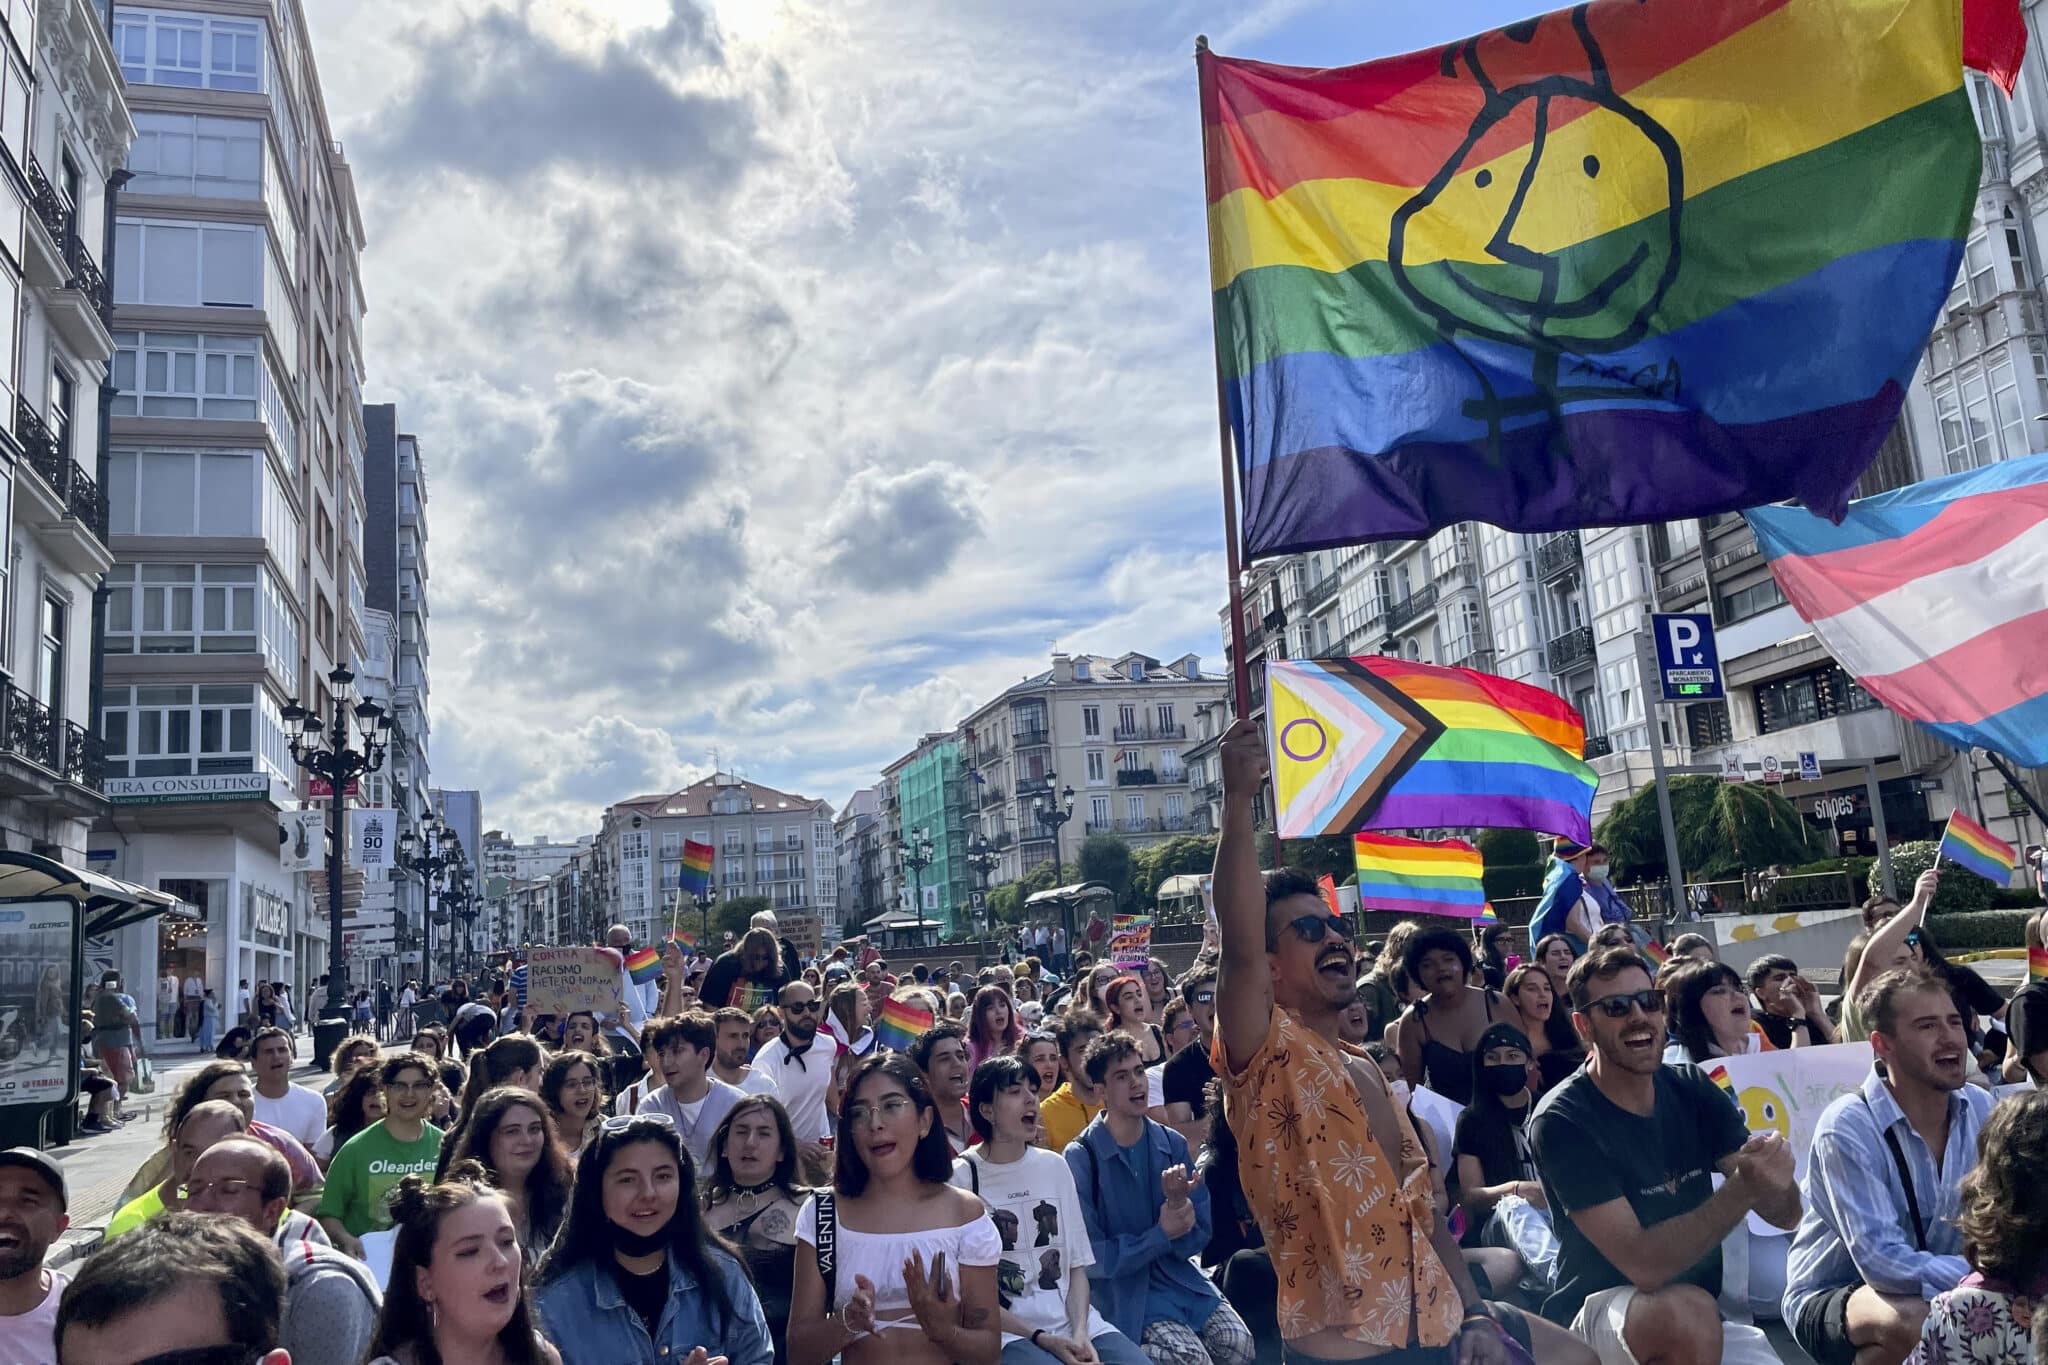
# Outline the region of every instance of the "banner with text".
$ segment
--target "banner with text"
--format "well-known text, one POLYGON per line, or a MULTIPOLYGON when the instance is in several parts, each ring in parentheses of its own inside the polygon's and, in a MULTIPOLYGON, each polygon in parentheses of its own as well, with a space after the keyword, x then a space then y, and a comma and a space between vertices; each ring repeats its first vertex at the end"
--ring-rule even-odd
POLYGON ((325 826, 328 813, 318 810, 286 811, 279 816, 280 830, 280 866, 282 871, 292 873, 318 870, 324 865, 326 857, 325 826))
POLYGON ((619 1001, 622 965, 619 956, 607 949, 595 947, 539 947, 529 950, 527 961, 527 1000, 537 1013, 563 1015, 578 1011, 615 1012, 619 1001))
POLYGON ((1117 965, 1142 965, 1149 959, 1153 920, 1151 914, 1117 914, 1113 916, 1110 942, 1110 954, 1112 962, 1117 965))
POLYGON ((349 810, 351 846, 350 863, 365 871, 388 871, 394 866, 394 812, 382 808, 370 807, 349 810))
MULTIPOLYGON (((1776 1132, 1788 1142, 1794 1154, 1796 1173, 1803 1184, 1816 1127, 1823 1111, 1837 1097, 1858 1091, 1872 1070, 1873 1054, 1868 1041, 1763 1052, 1715 1059, 1703 1069, 1737 1104, 1751 1133, 1776 1132)), ((1789 1232, 1771 1226, 1751 1214, 1750 1229, 1762 1235, 1789 1236, 1789 1232)))

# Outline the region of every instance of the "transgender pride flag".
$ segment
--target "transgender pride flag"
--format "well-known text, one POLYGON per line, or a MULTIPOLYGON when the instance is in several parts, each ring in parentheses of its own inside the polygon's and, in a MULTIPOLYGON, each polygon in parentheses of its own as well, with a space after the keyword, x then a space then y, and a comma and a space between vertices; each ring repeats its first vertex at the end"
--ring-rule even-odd
POLYGON ((1839 527, 1801 509, 1773 506, 1744 513, 1785 595, 1833 656, 1873 696, 1901 715, 1915 719, 1958 748, 1984 747, 2027 767, 2048 766, 2048 454, 2037 454, 1852 502, 1839 527))

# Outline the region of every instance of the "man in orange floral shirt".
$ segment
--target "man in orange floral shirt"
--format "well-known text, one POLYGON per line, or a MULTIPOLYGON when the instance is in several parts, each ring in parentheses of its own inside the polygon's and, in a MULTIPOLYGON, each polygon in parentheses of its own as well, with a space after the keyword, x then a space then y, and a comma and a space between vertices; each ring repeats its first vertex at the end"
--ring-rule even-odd
POLYGON ((1277 1317, 1289 1364, 1373 1360, 1381 1365, 1451 1361, 1454 1342, 1459 1365, 1505 1365, 1504 1324, 1526 1345, 1533 1329, 1547 1360, 1591 1362, 1591 1353, 1561 1330, 1482 1303, 1456 1244, 1438 1214, 1422 1145, 1368 1054, 1339 1040, 1338 1017, 1356 995, 1357 962, 1349 925, 1332 915, 1311 880, 1287 870, 1262 875, 1257 860, 1251 803, 1264 778, 1266 758, 1259 726, 1240 719, 1222 737, 1223 817, 1213 888, 1221 941, 1213 1062, 1224 1084, 1225 1117, 1237 1139, 1243 1192, 1264 1233, 1278 1283, 1277 1317))

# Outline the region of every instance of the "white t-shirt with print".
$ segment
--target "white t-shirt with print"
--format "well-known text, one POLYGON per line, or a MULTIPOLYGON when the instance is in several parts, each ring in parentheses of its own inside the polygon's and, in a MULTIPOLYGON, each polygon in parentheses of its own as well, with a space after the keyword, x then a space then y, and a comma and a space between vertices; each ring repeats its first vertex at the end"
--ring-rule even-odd
MULTIPOLYGON (((1027 1148, 1020 1160, 1007 1163, 989 1162, 978 1147, 956 1160, 952 1184, 978 1193, 986 1205, 1001 1241, 1002 1257, 997 1271, 1000 1303, 1032 1328, 1064 1337, 1068 1331, 1067 1294, 1069 1272, 1095 1263, 1071 1170, 1062 1155, 1037 1147, 1027 1148)), ((1113 1330, 1090 1302, 1088 1332, 1091 1338, 1113 1330)), ((1002 1345, 1025 1338, 1004 1332, 1002 1345)))

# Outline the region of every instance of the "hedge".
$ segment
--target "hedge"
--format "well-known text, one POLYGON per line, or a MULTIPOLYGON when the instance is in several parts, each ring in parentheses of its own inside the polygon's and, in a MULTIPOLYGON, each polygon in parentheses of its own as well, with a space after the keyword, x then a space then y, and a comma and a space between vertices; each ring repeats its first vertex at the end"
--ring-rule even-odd
POLYGON ((1482 876, 1482 884, 1489 901, 1499 901, 1540 894, 1547 869, 1545 865, 1507 865, 1485 867, 1482 876))
POLYGON ((1930 915, 1926 923, 1944 954, 2002 948, 2025 947, 2024 930, 2028 920, 2039 916, 2039 908, 2032 911, 2018 910, 1982 910, 1953 914, 1930 915))
MULTIPOLYGON (((1989 881, 1951 865, 1942 869, 1942 878, 1930 911, 1937 916, 1961 912, 1982 911, 1991 905, 1993 888, 1989 881)), ((1935 864, 1938 845, 1930 840, 1898 844, 1890 851, 1897 897, 1902 904, 1910 900, 1917 877, 1935 864)), ((1877 894, 1881 885, 1881 870, 1873 864, 1866 880, 1872 894, 1877 894)))

